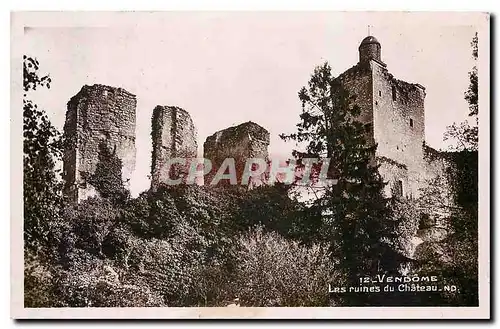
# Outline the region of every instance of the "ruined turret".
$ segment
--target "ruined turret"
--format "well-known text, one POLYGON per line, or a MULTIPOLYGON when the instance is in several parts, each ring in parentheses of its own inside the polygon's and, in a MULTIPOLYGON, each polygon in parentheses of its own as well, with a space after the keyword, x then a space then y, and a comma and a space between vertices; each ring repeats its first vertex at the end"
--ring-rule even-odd
POLYGON ((97 84, 91 86, 86 85, 74 96, 70 100, 67 105, 66 119, 64 127, 65 147, 63 162, 63 178, 65 182, 64 193, 70 200, 80 201, 98 193, 88 180, 95 172, 99 159, 99 153, 104 145, 112 154, 122 161, 122 177, 125 187, 128 187, 131 176, 135 168, 136 155, 135 140, 136 116, 136 96, 123 89, 97 84))

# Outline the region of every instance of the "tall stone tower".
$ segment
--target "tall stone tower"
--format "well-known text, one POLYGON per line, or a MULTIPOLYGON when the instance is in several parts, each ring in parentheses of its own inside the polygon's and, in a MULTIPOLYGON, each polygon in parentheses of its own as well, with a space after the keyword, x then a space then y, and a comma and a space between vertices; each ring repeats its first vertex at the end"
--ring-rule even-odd
POLYGON ((372 126, 370 136, 378 145, 376 154, 382 176, 389 182, 387 189, 388 194, 394 193, 410 197, 417 197, 419 193, 420 182, 425 172, 423 157, 423 145, 425 138, 424 133, 425 129, 424 110, 425 88, 419 84, 402 81, 395 78, 389 72, 386 65, 381 58, 381 45, 375 37, 369 36, 361 41, 359 48, 359 62, 354 66, 337 77, 351 95, 356 95, 356 103, 362 110, 359 120, 372 126))
POLYGON ((63 176, 65 183, 64 194, 74 201, 80 201, 97 194, 95 188, 89 184, 88 179, 95 171, 99 158, 100 146, 104 145, 122 161, 122 179, 127 188, 135 166, 136 156, 135 139, 136 117, 136 96, 123 89, 96 84, 91 86, 86 85, 74 96, 70 100, 67 105, 66 119, 64 127, 64 133, 66 144, 63 159, 63 176))
POLYGON ((171 175, 179 176, 188 174, 188 166, 184 166, 176 165, 167 167, 167 160, 174 158, 182 158, 189 159, 197 157, 197 133, 193 122, 188 112, 178 107, 172 106, 162 106, 158 105, 153 109, 152 124, 152 139, 153 145, 151 175, 151 189, 156 190, 161 183, 165 183, 170 175, 171 180, 178 178, 171 175), (173 169, 176 169, 174 174, 173 169))

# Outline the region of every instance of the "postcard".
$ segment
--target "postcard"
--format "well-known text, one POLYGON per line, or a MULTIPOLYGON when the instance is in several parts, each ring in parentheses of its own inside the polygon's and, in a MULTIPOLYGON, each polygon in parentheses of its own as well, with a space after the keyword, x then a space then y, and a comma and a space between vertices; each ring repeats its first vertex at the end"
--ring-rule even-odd
POLYGON ((187 318, 304 319, 490 319, 490 77, 490 16, 486 13, 459 12, 175 11, 169 12, 12 12, 11 105, 11 255, 12 317, 18 319, 62 318, 167 319, 187 318))

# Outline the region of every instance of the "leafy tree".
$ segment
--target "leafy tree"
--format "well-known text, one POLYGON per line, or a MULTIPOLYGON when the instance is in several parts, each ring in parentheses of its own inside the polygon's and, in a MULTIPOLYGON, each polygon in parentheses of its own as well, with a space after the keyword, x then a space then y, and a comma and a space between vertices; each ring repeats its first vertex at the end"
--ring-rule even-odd
POLYGON ((134 234, 142 238, 158 238, 162 239, 168 237, 172 228, 172 221, 176 222, 180 215, 175 207, 174 203, 170 195, 159 190, 154 196, 149 192, 144 192, 137 198, 129 200, 123 209, 121 219, 126 225, 130 227, 134 234))
POLYGON ((130 268, 131 264, 131 258, 134 252, 141 248, 144 240, 135 235, 130 227, 122 222, 121 222, 113 226, 110 233, 106 237, 103 243, 104 254, 109 255, 109 257, 121 263, 126 270, 130 268))
MULTIPOLYGON (((454 170, 450 170, 448 174, 453 183, 452 188, 455 203, 458 207, 453 209, 451 225, 452 233, 445 242, 448 251, 452 256, 453 262, 449 265, 450 271, 456 279, 461 289, 461 293, 453 297, 452 302, 457 305, 478 305, 478 299, 478 171, 478 72, 475 65, 469 74, 470 84, 464 96, 469 105, 469 117, 475 118, 475 125, 465 130, 465 134, 461 136, 455 135, 455 138, 465 140, 463 148, 451 154, 451 158, 455 166, 454 170)), ((471 43, 473 59, 477 62, 478 54, 478 40, 477 32, 471 43)))
POLYGON ((143 240, 142 244, 131 253, 130 260, 131 267, 126 276, 132 281, 140 282, 144 285, 151 287, 155 293, 161 296, 167 306, 187 306, 192 305, 197 302, 193 298, 192 288, 196 277, 196 268, 201 265, 203 258, 203 250, 195 250, 190 248, 190 244, 194 242, 198 244, 200 237, 191 228, 186 227, 183 235, 176 236, 166 240, 153 238, 148 240, 143 240))
POLYGON ((421 300, 421 305, 478 306, 478 174, 477 151, 462 150, 457 152, 448 152, 445 156, 450 166, 444 174, 430 181, 429 186, 422 192, 423 196, 419 201, 427 210, 430 204, 434 210, 445 215, 444 220, 447 236, 433 234, 430 226, 421 227, 420 234, 424 241, 416 249, 415 256, 419 261, 417 272, 421 275, 437 274, 442 279, 443 283, 457 286, 459 291, 455 293, 447 293, 431 294, 421 300))
MULTIPOLYGON (((469 116, 475 121, 473 125, 470 125, 469 122, 465 121, 459 124, 455 123, 450 126, 448 126, 444 136, 444 140, 455 140, 457 144, 451 148, 458 151, 463 150, 478 151, 478 70, 475 64, 469 74, 469 86, 464 95, 469 107, 469 116)), ((478 38, 477 32, 471 42, 472 52, 472 56, 475 62, 478 58, 478 38)))
POLYGON ((294 151, 294 156, 300 160, 305 157, 330 158, 329 176, 338 180, 337 182, 326 187, 322 196, 318 198, 311 208, 311 213, 322 217, 322 227, 323 237, 330 242, 332 254, 339 259, 342 267, 346 272, 350 282, 356 282, 357 275, 371 275, 377 273, 380 269, 384 238, 390 238, 391 227, 386 226, 391 223, 388 201, 383 195, 384 182, 378 172, 378 166, 374 164, 376 145, 370 142, 366 134, 372 129, 370 125, 364 124, 357 119, 361 112, 360 108, 355 103, 356 95, 352 96, 332 74, 330 66, 326 63, 314 70, 307 88, 303 87, 299 93, 303 110, 300 116, 301 121, 297 125, 297 133, 280 136, 285 140, 306 143, 306 152, 294 151))
POLYGON ((167 305, 197 305, 201 306, 220 305, 223 298, 219 291, 226 282, 233 265, 235 239, 238 225, 234 221, 234 215, 238 210, 239 197, 236 191, 230 192, 225 188, 221 189, 182 185, 178 186, 161 186, 155 191, 145 192, 135 199, 129 200, 123 208, 120 227, 110 234, 109 249, 118 250, 118 259, 127 259, 127 264, 131 271, 139 269, 136 279, 146 280, 147 285, 156 287, 156 291, 163 297, 167 305), (131 232, 136 238, 130 237, 131 232), (136 244, 135 239, 140 239, 136 244))
MULTIPOLYGON (((469 77, 470 83, 468 88, 465 94, 465 99, 469 105, 469 116, 478 116, 478 73, 477 66, 474 66, 471 72, 469 72, 469 77)), ((471 43, 473 60, 477 61, 478 57, 478 38, 477 31, 471 43)))
POLYGON ((50 88, 51 78, 47 75, 43 76, 39 75, 39 62, 34 58, 23 56, 23 85, 24 89, 23 108, 23 190, 24 212, 24 239, 25 247, 37 252, 48 246, 50 239, 50 229, 51 221, 56 221, 60 216, 60 211, 62 203, 62 187, 59 172, 56 168, 56 162, 62 158, 62 143, 60 134, 50 121, 46 112, 29 99, 30 93, 38 88, 50 88))
POLYGON ((23 201, 24 211, 23 216, 24 224, 23 228, 24 236, 24 302, 26 307, 46 307, 54 305, 55 297, 53 277, 53 266, 57 252, 60 231, 58 228, 62 222, 61 216, 62 202, 62 187, 59 170, 55 166, 62 156, 62 142, 60 134, 50 121, 45 110, 41 108, 30 99, 31 93, 40 88, 50 88, 51 78, 47 75, 40 75, 40 63, 34 58, 23 56, 23 171, 23 201))

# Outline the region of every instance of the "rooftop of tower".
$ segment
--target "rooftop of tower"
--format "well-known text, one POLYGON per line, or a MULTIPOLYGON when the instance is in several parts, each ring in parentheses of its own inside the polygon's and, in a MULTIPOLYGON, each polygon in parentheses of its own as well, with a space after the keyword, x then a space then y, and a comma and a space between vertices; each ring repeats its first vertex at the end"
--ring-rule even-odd
POLYGON ((368 36, 364 38, 361 43, 360 46, 370 44, 380 44, 378 40, 373 36, 368 36))

